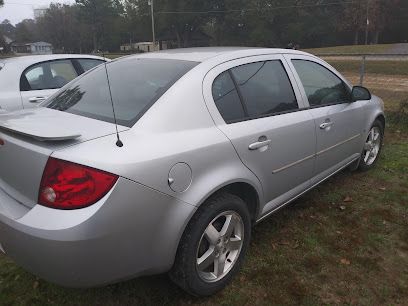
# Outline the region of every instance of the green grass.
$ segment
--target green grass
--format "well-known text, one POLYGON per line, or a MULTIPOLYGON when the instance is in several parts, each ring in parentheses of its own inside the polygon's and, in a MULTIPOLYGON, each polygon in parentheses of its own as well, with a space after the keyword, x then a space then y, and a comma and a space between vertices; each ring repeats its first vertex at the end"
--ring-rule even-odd
POLYGON ((302 51, 308 52, 313 54, 317 54, 321 55, 322 54, 383 54, 389 52, 389 50, 393 48, 394 44, 379 44, 375 45, 354 45, 340 46, 330 47, 318 48, 306 49, 302 51))
MULTIPOLYGON (((408 61, 366 61, 366 66, 365 70, 367 74, 373 74, 396 75, 408 75, 408 61)), ((332 60, 329 58, 325 60, 329 63, 339 71, 342 72, 352 72, 359 73, 361 65, 361 61, 351 60, 332 60)))

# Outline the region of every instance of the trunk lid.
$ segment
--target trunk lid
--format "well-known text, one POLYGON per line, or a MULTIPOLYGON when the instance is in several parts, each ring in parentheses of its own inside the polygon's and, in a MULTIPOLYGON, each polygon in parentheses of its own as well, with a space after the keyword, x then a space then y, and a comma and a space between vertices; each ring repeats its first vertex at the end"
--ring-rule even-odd
MULTIPOLYGON (((115 133, 115 128, 114 124, 46 108, 32 109, 6 113, 0 111, 0 189, 27 207, 32 207, 37 203, 39 188, 43 172, 49 156, 55 151, 70 146, 83 142, 115 133)), ((129 129, 120 125, 118 128, 120 132, 129 129)))

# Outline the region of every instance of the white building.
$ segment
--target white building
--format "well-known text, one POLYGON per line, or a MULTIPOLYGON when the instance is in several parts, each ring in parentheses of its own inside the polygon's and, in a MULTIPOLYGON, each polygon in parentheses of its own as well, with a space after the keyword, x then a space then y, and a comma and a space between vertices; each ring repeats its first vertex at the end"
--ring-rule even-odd
POLYGON ((124 52, 130 52, 134 51, 143 52, 149 52, 161 50, 166 50, 167 48, 167 43, 164 41, 160 42, 156 42, 156 44, 154 47, 153 42, 141 42, 129 44, 124 44, 120 46, 120 50, 124 52))
POLYGON ((31 54, 35 55, 36 54, 52 54, 52 50, 53 50, 52 44, 45 42, 34 42, 32 43, 12 43, 11 46, 11 51, 17 54, 31 54))
POLYGON ((49 7, 38 7, 33 9, 34 13, 34 18, 36 19, 40 18, 44 16, 48 8, 49 7))

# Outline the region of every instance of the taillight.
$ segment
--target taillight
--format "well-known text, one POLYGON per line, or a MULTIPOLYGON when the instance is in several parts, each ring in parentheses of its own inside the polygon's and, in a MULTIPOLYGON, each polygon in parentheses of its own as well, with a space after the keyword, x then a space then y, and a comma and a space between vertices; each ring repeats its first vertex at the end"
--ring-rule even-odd
POLYGON ((59 209, 75 209, 87 207, 95 203, 108 193, 116 182, 119 176, 110 173, 85 166, 53 158, 49 158, 43 173, 39 193, 39 204, 49 207, 59 209))

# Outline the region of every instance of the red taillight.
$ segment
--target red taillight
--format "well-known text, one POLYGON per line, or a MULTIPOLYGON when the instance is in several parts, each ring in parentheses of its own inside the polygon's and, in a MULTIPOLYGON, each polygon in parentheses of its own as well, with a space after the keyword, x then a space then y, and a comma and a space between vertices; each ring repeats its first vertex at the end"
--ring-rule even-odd
POLYGON ((45 168, 41 182, 39 193, 39 204, 53 208, 62 209, 75 209, 87 207, 95 203, 108 193, 116 182, 119 176, 110 173, 85 166, 53 158, 49 158, 45 168))

